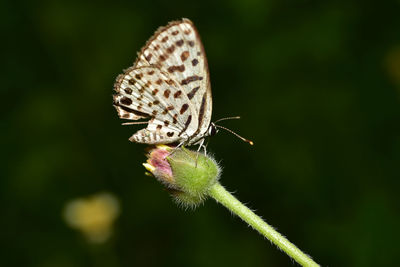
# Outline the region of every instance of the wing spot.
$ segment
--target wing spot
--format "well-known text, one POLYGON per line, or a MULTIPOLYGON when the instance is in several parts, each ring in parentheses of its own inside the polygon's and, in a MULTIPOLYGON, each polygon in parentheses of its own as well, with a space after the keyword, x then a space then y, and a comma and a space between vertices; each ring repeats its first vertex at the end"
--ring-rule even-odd
POLYGON ((125 106, 122 106, 118 105, 119 108, 126 112, 135 114, 136 116, 145 117, 149 116, 149 114, 147 113, 141 112, 125 106))
POLYGON ((182 114, 188 109, 189 105, 186 103, 184 104, 183 104, 180 110, 180 114, 182 114))
POLYGON ((154 46, 154 50, 156 51, 159 50, 160 46, 160 44, 159 46, 158 44, 154 46))
POLYGON ((148 71, 147 74, 149 75, 153 75, 154 74, 154 70, 150 70, 152 71, 148 71))
POLYGON ((175 36, 176 35, 180 32, 177 30, 175 32, 174 30, 171 34, 175 36))
POLYGON ((189 46, 194 47, 195 44, 194 41, 188 41, 189 46))
POLYGON ((151 83, 152 84, 150 80, 144 84, 145 89, 146 88, 150 87, 151 83))
POLYGON ((139 73, 135 75, 135 78, 139 80, 143 77, 143 74, 141 73, 139 73))
POLYGON ((159 130, 163 129, 162 128, 162 125, 157 125, 156 129, 159 130))
POLYGON ((188 51, 184 51, 184 53, 183 51, 180 57, 183 63, 189 56, 189 52, 188 51))
POLYGON ((167 106, 169 107, 165 108, 162 114, 165 115, 169 112, 168 111, 172 110, 175 108, 172 106, 167 106))
POLYGON ((152 107, 153 103, 151 102, 149 102, 148 105, 148 107, 152 107))
POLYGON ((200 87, 199 86, 194 88, 187 94, 187 95, 190 100, 191 100, 199 89, 200 87))
POLYGON ((157 94, 159 90, 158 89, 154 89, 152 92, 152 94, 153 96, 157 94))
POLYGON ((145 55, 145 59, 149 62, 151 59, 153 55, 150 53, 146 56, 145 55))
POLYGON ((125 93, 130 95, 131 93, 132 95, 133 90, 132 89, 127 87, 127 88, 124 89, 125 93))
POLYGON ((177 135, 179 136, 183 135, 181 134, 184 133, 190 124, 192 117, 193 116, 189 115, 187 121, 186 120, 185 125, 181 132, 177 135))
POLYGON ((153 110, 152 113, 153 116, 156 116, 158 112, 155 110, 153 110))
POLYGON ((190 83, 191 82, 199 80, 202 80, 203 78, 203 77, 195 75, 191 76, 189 76, 189 77, 181 81, 181 85, 185 85, 190 83))
POLYGON ((182 39, 177 41, 176 42, 175 44, 180 47, 183 45, 184 41, 182 39))
POLYGON ((206 98, 206 94, 203 94, 202 100, 199 112, 199 120, 198 127, 201 127, 203 122, 204 112, 205 112, 206 98))
POLYGON ((175 114, 173 118, 173 123, 176 124, 177 124, 178 121, 177 120, 178 114, 175 114))
POLYGON ((171 91, 168 89, 164 91, 164 97, 167 98, 169 97, 171 91))
POLYGON ((164 126, 168 127, 166 126, 168 126, 170 122, 166 120, 164 122, 164 126))
POLYGON ((179 66, 172 66, 167 69, 169 73, 172 73, 176 71, 183 72, 185 71, 185 67, 183 64, 179 66))
POLYGON ((161 102, 158 100, 157 100, 153 101, 154 106, 155 105, 157 105, 161 102))
POLYGON ((175 48, 174 44, 173 46, 172 44, 170 47, 166 49, 168 53, 172 54, 174 52, 175 48))
POLYGON ((124 97, 120 99, 120 102, 125 105, 131 105, 132 104, 132 100, 131 99, 127 97, 124 97))
POLYGON ((174 98, 177 98, 181 96, 182 92, 181 90, 178 91, 174 93, 174 98))
POLYGON ((165 61, 168 57, 168 55, 160 55, 159 58, 160 61, 165 61))
POLYGON ((139 110, 143 109, 142 108, 142 104, 139 104, 137 108, 139 110))
POLYGON ((167 132, 167 136, 170 137, 172 137, 174 134, 174 132, 167 132))
POLYGON ((196 66, 199 62, 197 59, 193 59, 192 62, 192 66, 196 66))
POLYGON ((161 85, 163 81, 162 79, 158 79, 156 82, 156 84, 161 85))
POLYGON ((170 85, 175 85, 175 82, 171 79, 167 80, 165 80, 166 83, 170 85))
POLYGON ((185 29, 184 34, 188 35, 192 32, 190 30, 186 30, 185 29))
POLYGON ((165 43, 168 39, 168 36, 166 36, 162 38, 161 41, 161 42, 165 43))
POLYGON ((136 80, 132 78, 131 79, 130 78, 128 82, 130 85, 134 85, 136 82, 136 80))

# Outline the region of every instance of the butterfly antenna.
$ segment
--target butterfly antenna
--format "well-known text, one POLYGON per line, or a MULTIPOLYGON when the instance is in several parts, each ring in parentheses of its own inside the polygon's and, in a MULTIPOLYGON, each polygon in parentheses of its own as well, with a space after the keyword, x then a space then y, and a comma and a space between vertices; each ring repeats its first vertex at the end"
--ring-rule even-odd
POLYGON ((220 121, 227 120, 236 119, 240 119, 240 116, 235 116, 231 117, 227 117, 219 119, 213 123, 216 123, 220 121))
POLYGON ((142 122, 130 122, 122 123, 122 125, 131 125, 144 124, 148 124, 148 122, 140 121, 142 122))
MULTIPOLYGON (((219 125, 215 125, 215 127, 220 128, 227 131, 231 133, 240 139, 244 141, 249 143, 251 145, 255 144, 250 140, 244 138, 238 134, 233 131, 229 129, 219 125)), ((232 117, 235 118, 237 117, 232 117)))

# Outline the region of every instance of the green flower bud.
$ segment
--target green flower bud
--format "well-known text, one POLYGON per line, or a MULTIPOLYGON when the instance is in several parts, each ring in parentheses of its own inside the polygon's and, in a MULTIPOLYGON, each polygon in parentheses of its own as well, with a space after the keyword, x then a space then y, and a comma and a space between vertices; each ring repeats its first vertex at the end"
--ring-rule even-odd
POLYGON ((218 180, 220 172, 220 168, 213 158, 202 153, 196 152, 183 148, 178 149, 163 145, 159 145, 149 151, 147 162, 143 164, 147 170, 151 173, 168 188, 168 190, 177 202, 182 205, 194 207, 202 203, 208 195, 210 189, 218 180))

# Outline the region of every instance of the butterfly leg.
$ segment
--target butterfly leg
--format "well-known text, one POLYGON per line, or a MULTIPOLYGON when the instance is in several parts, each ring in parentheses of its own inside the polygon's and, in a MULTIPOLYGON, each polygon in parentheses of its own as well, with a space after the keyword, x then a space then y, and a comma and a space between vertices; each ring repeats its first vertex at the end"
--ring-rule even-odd
POLYGON ((185 143, 187 141, 183 141, 181 142, 177 145, 177 146, 173 148, 173 151, 169 154, 170 156, 174 154, 175 152, 176 151, 182 147, 185 143))
POLYGON ((197 152, 196 159, 196 168, 197 166, 197 162, 199 154, 200 151, 203 146, 204 149, 204 156, 208 155, 207 154, 206 145, 204 145, 205 139, 204 137, 200 142, 197 152))
POLYGON ((205 145, 204 142, 205 144, 205 139, 207 138, 203 138, 200 142, 199 147, 197 151, 198 153, 201 149, 202 147, 204 150, 204 154, 206 157, 207 153, 207 148, 209 140, 208 139, 205 145))
POLYGON ((199 152, 203 146, 204 142, 204 139, 202 139, 199 145, 197 152, 199 152))
POLYGON ((203 146, 204 148, 205 157, 207 154, 207 148, 209 141, 209 139, 207 139, 207 141, 205 145, 203 146))

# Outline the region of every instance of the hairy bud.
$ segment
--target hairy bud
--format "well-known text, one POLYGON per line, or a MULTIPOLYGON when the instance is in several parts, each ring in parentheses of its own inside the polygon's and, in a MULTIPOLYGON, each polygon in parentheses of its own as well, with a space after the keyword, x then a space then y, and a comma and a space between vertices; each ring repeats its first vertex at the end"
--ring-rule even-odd
POLYGON ((149 151, 147 162, 143 164, 148 171, 168 188, 168 190, 177 202, 182 205, 194 207, 202 203, 208 195, 210 189, 218 180, 220 172, 220 168, 213 158, 208 155, 183 148, 174 148, 164 145, 159 145, 149 151))

